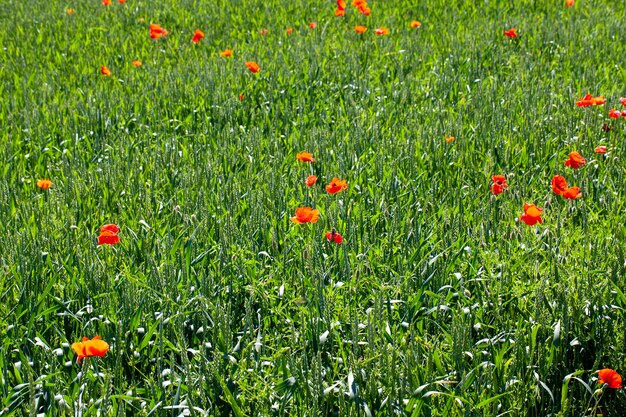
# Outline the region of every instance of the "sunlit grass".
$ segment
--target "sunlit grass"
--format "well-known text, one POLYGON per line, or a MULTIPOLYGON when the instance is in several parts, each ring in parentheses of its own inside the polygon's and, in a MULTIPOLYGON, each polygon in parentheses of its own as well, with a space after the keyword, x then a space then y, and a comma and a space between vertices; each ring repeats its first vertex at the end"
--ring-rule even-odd
POLYGON ((98 1, 49 2, 8 0, 0 12, 0 142, 0 275, 0 415, 161 415, 264 416, 271 415, 542 416, 621 415, 626 403, 622 390, 598 389, 596 370, 608 367, 625 373, 625 188, 623 159, 626 120, 607 117, 626 94, 624 3, 579 1, 569 9, 564 2, 369 2, 371 17, 363 16, 348 2, 344 18, 334 17, 336 2, 164 1, 130 0, 105 7, 98 1), (98 335, 111 346, 105 357, 77 360, 71 343, 98 335), (550 179, 558 174, 580 188, 582 198, 570 202, 553 193, 550 179), (531 227, 520 221, 525 201, 543 209, 543 224, 531 227), (97 246, 101 226, 118 224, 120 243, 97 246), (289 220, 301 206, 320 210, 318 222, 297 224, 289 220), (606 105, 578 109, 574 102, 588 93, 608 99, 606 105), (490 193, 491 176, 505 175, 509 187, 497 197, 490 193), (579 151, 588 162, 577 171, 563 165, 571 151, 579 151), (347 182, 347 189, 331 195, 324 189, 334 177, 347 182), (150 23, 166 28, 167 37, 150 39, 150 23), (344 237, 341 246, 323 236, 333 228, 344 237), (316 162, 298 162, 299 152, 311 152, 316 162), (510 40, 503 33, 514 26, 520 35, 510 40), (197 44, 191 41, 197 28, 206 34, 197 44), (49 190, 36 186, 39 179, 51 179, 49 190), (309 174, 319 177, 315 186, 304 185, 309 174), (244 63, 254 61, 261 69, 253 74, 244 63), (597 145, 607 145, 606 155, 593 153, 597 145), (375 35, 378 27, 389 27, 389 35, 375 35), (357 24, 369 29, 356 34, 357 24))

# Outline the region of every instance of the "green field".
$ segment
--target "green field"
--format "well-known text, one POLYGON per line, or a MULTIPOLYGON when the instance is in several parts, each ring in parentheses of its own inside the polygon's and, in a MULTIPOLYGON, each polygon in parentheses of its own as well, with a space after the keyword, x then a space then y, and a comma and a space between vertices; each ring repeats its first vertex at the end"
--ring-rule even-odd
POLYGON ((98 0, 3 0, 0 15, 0 417, 9 416, 555 416, 626 416, 626 393, 598 382, 598 370, 609 368, 626 373, 626 117, 609 118, 610 109, 626 110, 626 2, 579 0, 570 8, 563 1, 369 0, 367 17, 348 1, 343 18, 335 16, 336 0, 130 0, 105 6, 98 0), (111 346, 104 356, 78 360, 71 344, 98 335, 111 346), (580 189, 581 197, 571 201, 553 192, 552 179, 556 174, 580 189), (297 224, 289 219, 303 206, 320 210, 318 222, 297 224), (541 224, 530 226, 521 221, 525 202, 543 209, 541 224), (119 243, 98 245, 101 225, 117 224, 119 243), (604 105, 578 107, 575 103, 588 93, 606 98, 604 105), (508 186, 499 196, 491 193, 492 175, 505 175, 508 186), (324 189, 334 177, 347 182, 347 188, 332 195, 324 189), (563 164, 575 150, 587 161, 578 170, 563 164), (152 40, 149 24, 159 24, 168 35, 152 40), (324 238, 333 227, 343 238, 341 245, 324 238), (311 152, 315 162, 298 161, 299 152, 311 152), (206 34, 197 44, 191 41, 197 28, 206 34), (304 185, 309 174, 319 177, 315 186, 304 185), (49 190, 36 186, 40 179, 51 179, 49 190), (261 70, 251 73, 245 62, 256 62, 261 70), (503 35, 516 27, 516 39, 503 35), (593 152, 602 144, 607 154, 593 152))

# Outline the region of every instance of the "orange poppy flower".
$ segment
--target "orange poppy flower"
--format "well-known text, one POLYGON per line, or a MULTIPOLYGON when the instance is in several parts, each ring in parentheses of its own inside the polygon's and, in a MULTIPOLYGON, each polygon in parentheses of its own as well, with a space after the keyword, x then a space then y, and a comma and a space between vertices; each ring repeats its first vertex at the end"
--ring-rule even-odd
POLYGON ((598 97, 593 97, 592 101, 593 105, 603 105, 606 103, 606 99, 605 98, 601 96, 596 96, 598 97))
POLYGON ((308 26, 309 26, 310 29, 315 29, 317 27, 317 23, 315 22, 310 22, 308 26))
POLYGON ((345 9, 343 9, 337 8, 335 11, 335 16, 340 17, 346 16, 345 15, 345 9))
POLYGON ((570 7, 574 6, 575 2, 575 0, 566 0, 566 7, 570 7))
POLYGON ((342 244, 343 240, 343 238, 341 234, 337 233, 335 228, 333 227, 331 231, 326 233, 325 235, 326 239, 330 242, 334 242, 337 244, 342 244))
POLYGON ((608 116, 611 118, 616 119, 620 117, 621 116, 621 112, 620 111, 615 109, 611 109, 608 113, 608 116))
POLYGON ((310 152, 301 152, 296 155, 296 157, 297 159, 302 162, 314 162, 315 160, 310 152))
POLYGON ((607 150, 607 147, 603 145, 599 145, 601 146, 597 146, 594 150, 595 153, 600 154, 605 154, 607 150))
POLYGON ((569 187, 563 191, 562 196, 566 199, 570 200, 574 200, 579 198, 582 197, 582 193, 580 193, 580 191, 579 187, 575 186, 571 187, 569 187))
POLYGON ((100 71, 102 75, 106 76, 110 76, 112 74, 110 70, 105 66, 101 66, 100 71))
POLYGON ((575 151, 574 151, 569 154, 569 159, 564 162, 565 166, 569 166, 574 169, 578 169, 579 168, 583 165, 587 163, 585 159, 582 155, 575 151))
POLYGON ((264 29, 266 28, 262 29, 259 32, 260 35, 263 36, 267 35, 268 33, 268 29, 264 29))
POLYGON ((36 182, 37 187, 38 187, 41 189, 48 189, 50 188, 52 184, 51 180, 47 179, 41 179, 36 182))
POLYGON ((453 136, 447 136, 445 137, 444 138, 444 139, 446 143, 450 143, 454 141, 455 139, 455 137, 453 136))
POLYGON ((337 0, 337 8, 340 9, 344 9, 346 8, 346 4, 345 0, 337 0))
POLYGON ((246 67, 253 73, 255 73, 259 72, 260 68, 258 64, 257 63, 252 61, 249 61, 245 63, 246 67))
POLYGON ((199 43, 201 39, 203 39, 205 36, 204 32, 198 29, 196 29, 192 38, 192 42, 195 43, 199 43))
POLYGON ((119 3, 122 4, 126 3, 127 0, 118 0, 119 3))
POLYGON ((297 224, 310 223, 316 223, 319 218, 319 210, 308 207, 305 207, 296 209, 295 216, 290 218, 291 221, 297 224))
POLYGON ((563 176, 557 175, 552 178, 552 188, 555 194, 562 195, 568 189, 568 185, 566 180, 563 176))
POLYGON ((132 63, 133 66, 137 67, 141 67, 142 65, 142 61, 138 60, 133 60, 132 63))
POLYGON ((520 218, 523 222, 530 226, 536 225, 537 223, 542 224, 541 214, 543 210, 538 208, 533 204, 524 203, 524 214, 520 218))
POLYGON ((512 28, 504 32, 504 35, 512 39, 518 37, 518 33, 516 28, 512 28))
POLYGON ((586 94, 582 99, 577 100, 576 105, 579 107, 585 107, 605 104, 606 100, 601 96, 599 96, 595 97, 590 94, 586 94))
POLYGON ((599 376, 598 383, 601 384, 608 384, 608 388, 618 389, 622 388, 622 377, 614 369, 606 368, 598 371, 598 378, 599 376))
POLYGON ((347 189, 347 184, 346 180, 340 180, 336 177, 334 177, 329 184, 325 187, 326 191, 330 194, 335 194, 344 190, 347 189))
POLYGON ((626 106, 626 97, 622 97, 624 98, 620 98, 620 103, 624 106, 626 106))
POLYGON ((387 35, 390 33, 388 29, 389 28, 384 27, 380 27, 375 30, 375 34, 378 35, 387 35))
POLYGON ((168 34, 168 32, 158 24, 150 24, 150 37, 153 39, 158 39, 162 37, 166 37, 168 34))
POLYGON ((355 30, 358 34, 362 34, 366 32, 367 30, 366 26, 358 25, 356 27, 355 25, 355 30))
POLYGON ((421 22, 416 20, 414 20, 410 23, 410 27, 416 29, 421 27, 421 22))
POLYGON ((291 35, 293 33, 293 29, 292 27, 288 27, 286 30, 287 35, 291 35))
POLYGON ((508 187, 505 176, 501 175, 494 175, 496 176, 492 176, 492 184, 490 188, 492 194, 497 195, 501 194, 504 190, 504 189, 508 187))
POLYGON ((98 245, 107 244, 111 245, 116 244, 120 242, 120 238, 117 234, 119 230, 118 226, 114 224, 108 224, 101 227, 100 231, 100 235, 98 237, 98 245))
POLYGON ((318 177, 314 175, 311 175, 307 177, 305 181, 306 186, 311 187, 316 184, 318 177))
POLYGON ((111 4, 111 0, 102 0, 102 5, 107 6, 109 6, 111 4))
POLYGON ((95 336, 91 339, 86 338, 88 337, 83 337, 81 342, 76 342, 71 345, 72 348, 78 356, 77 362, 79 363, 84 358, 93 356, 104 357, 109 349, 109 345, 105 341, 101 340, 100 336, 95 336))
POLYGON ((360 13, 366 16, 369 16, 371 11, 370 10, 368 6, 367 1, 363 0, 353 0, 352 5, 356 7, 360 13))
POLYGON ((72 9, 70 8, 66 10, 66 11, 68 15, 72 15, 76 12, 72 9))
POLYGON ((226 49, 222 51, 221 50, 220 55, 222 57, 231 57, 233 53, 233 51, 229 49, 226 49))

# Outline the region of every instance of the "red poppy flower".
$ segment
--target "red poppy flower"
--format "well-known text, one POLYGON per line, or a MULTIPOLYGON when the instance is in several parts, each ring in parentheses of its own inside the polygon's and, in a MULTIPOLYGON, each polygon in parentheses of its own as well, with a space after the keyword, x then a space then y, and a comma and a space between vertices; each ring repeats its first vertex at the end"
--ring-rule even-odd
POLYGON ((605 123, 604 125, 603 123, 602 129, 603 131, 608 133, 608 132, 612 131, 614 127, 605 123))
POLYGON ((341 17, 345 15, 345 12, 346 4, 345 0, 337 0, 337 8, 335 11, 335 16, 341 17))
POLYGON ((248 68, 250 72, 255 73, 259 72, 260 68, 258 64, 257 63, 252 61, 249 61, 245 63, 246 67, 248 68))
POLYGON ((50 188, 52 184, 51 180, 47 179, 41 179, 36 182, 37 187, 38 187, 41 189, 48 189, 50 188))
POLYGON ((366 32, 367 30, 366 26, 358 25, 356 27, 355 25, 355 30, 358 34, 362 34, 366 32))
POLYGON ((107 231, 113 233, 113 234, 117 234, 119 232, 119 228, 117 225, 113 224, 108 224, 101 226, 100 231, 103 232, 107 231))
POLYGON ((229 49, 226 49, 222 51, 221 50, 220 55, 222 57, 231 57, 233 53, 233 51, 229 49))
POLYGON ((538 208, 533 204, 524 203, 524 214, 520 218, 523 222, 530 226, 536 225, 537 223, 542 224, 541 214, 543 210, 538 208))
POLYGON ((126 3, 127 0, 118 0, 119 3, 122 4, 126 3))
POLYGON ((101 66, 100 71, 102 75, 106 76, 110 76, 112 74, 110 70, 105 66, 101 66))
POLYGON ((117 234, 119 230, 118 226, 114 224, 108 224, 101 227, 100 231, 100 235, 98 237, 98 245, 107 244, 112 245, 120 242, 120 238, 117 234))
POLYGON ((626 110, 622 110, 621 114, 622 116, 622 117, 626 118, 626 110))
POLYGON ((101 340, 100 336, 94 336, 91 340, 86 337, 83 337, 81 342, 76 342, 71 345, 72 348, 78 356, 77 362, 79 363, 84 358, 93 356, 104 357, 109 349, 109 345, 105 341, 101 340))
POLYGON ((575 0, 566 0, 566 7, 570 7, 574 6, 575 2, 575 0))
POLYGON ((421 27, 421 22, 416 20, 414 20, 410 23, 410 27, 416 29, 421 27))
POLYGON ((259 32, 260 35, 263 36, 267 35, 268 33, 268 29, 264 29, 266 28, 262 29, 259 32))
POLYGON ((107 6, 109 6, 111 4, 111 0, 102 0, 102 5, 107 6))
POLYGON ((139 60, 133 60, 132 63, 132 65, 136 67, 140 67, 142 66, 142 62, 139 60))
POLYGON ((575 186, 573 187, 569 187, 565 190, 563 191, 562 195, 565 199, 574 200, 579 198, 583 196, 580 192, 579 187, 575 186))
POLYGON ((307 177, 305 181, 306 186, 311 187, 316 184, 318 177, 314 175, 311 175, 307 177))
POLYGON ((317 27, 317 23, 315 22, 310 22, 308 26, 309 26, 310 29, 315 29, 317 27))
POLYGON ((345 15, 345 9, 343 9, 337 8, 335 11, 335 16, 340 17, 346 16, 345 15))
POLYGON ((340 234, 336 232, 335 228, 331 228, 333 229, 331 231, 326 233, 325 235, 326 239, 330 242, 334 242, 337 244, 342 244, 343 240, 343 238, 340 234))
POLYGON ((607 150, 607 147, 603 145, 599 145, 601 146, 597 146, 594 150, 595 153, 600 154, 605 154, 607 150))
POLYGON ((569 187, 565 178, 559 175, 557 175, 552 178, 552 187, 554 192, 559 195, 562 195, 564 191, 569 187))
POLYGON ((291 35, 293 33, 293 29, 292 27, 288 27, 286 30, 287 35, 291 35))
POLYGON ((608 388, 618 389, 622 388, 622 377, 613 369, 606 368, 598 371, 598 378, 599 376, 598 383, 601 384, 608 384, 608 388))
POLYGON ((108 244, 111 245, 116 244, 120 242, 120 239, 118 235, 108 231, 105 231, 100 233, 98 237, 98 245, 108 244))
POLYGON ((512 28, 504 32, 504 35, 512 39, 518 37, 518 33, 516 28, 512 28))
POLYGON ((563 196, 565 199, 574 200, 582 197, 579 187, 569 187, 565 178, 559 175, 555 175, 552 180, 552 187, 554 192, 559 195, 563 196))
POLYGON ((340 9, 344 9, 346 8, 346 4, 345 0, 337 0, 337 8, 340 9))
POLYGON ((620 98, 620 103, 624 106, 626 106, 626 97, 622 98, 620 98))
POLYGON ((346 180, 340 180, 336 177, 335 177, 331 180, 330 184, 325 187, 327 192, 331 194, 335 194, 346 189, 347 189, 347 184, 346 180))
POLYGON ((387 35, 390 33, 388 28, 384 27, 380 27, 375 30, 375 34, 378 35, 387 35))
POLYGON ((192 38, 192 42, 195 43, 199 43, 201 39, 203 39, 205 36, 204 32, 198 29, 196 29, 192 38))
POLYGON ((616 119, 620 117, 621 116, 621 112, 620 111, 615 109, 611 109, 608 113, 608 116, 611 118, 616 119))
POLYGON ((496 176, 492 176, 492 184, 490 188, 492 194, 497 195, 501 194, 504 190, 504 189, 508 187, 505 176, 501 175, 494 175, 496 176))
POLYGON ((575 151, 574 151, 569 154, 569 159, 564 162, 565 166, 569 166, 574 169, 578 169, 579 168, 583 165, 587 163, 584 157, 577 152, 575 151))
POLYGON ((301 152, 296 155, 296 157, 297 159, 302 162, 314 162, 315 160, 310 152, 301 152))
POLYGON ((158 39, 162 37, 166 37, 168 33, 167 31, 158 24, 150 24, 149 29, 150 27, 150 37, 153 39, 158 39))
POLYGON ((290 218, 291 221, 297 224, 310 223, 316 223, 319 218, 319 212, 317 209, 313 209, 309 207, 305 207, 296 209, 295 216, 290 218))

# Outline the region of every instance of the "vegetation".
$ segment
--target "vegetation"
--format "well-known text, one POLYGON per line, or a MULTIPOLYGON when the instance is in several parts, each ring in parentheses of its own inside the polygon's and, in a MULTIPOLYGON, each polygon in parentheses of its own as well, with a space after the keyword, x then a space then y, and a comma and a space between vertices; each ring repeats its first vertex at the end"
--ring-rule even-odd
POLYGON ((107 7, 96 0, 5 0, 0 11, 0 142, 0 364, 0 416, 68 415, 349 416, 541 416, 622 415, 626 402, 624 392, 598 383, 599 369, 626 370, 625 153, 626 117, 609 118, 609 109, 626 110, 619 100, 626 95, 626 2, 578 0, 572 8, 559 1, 369 1, 369 17, 348 2, 344 17, 336 17, 336 1, 173 0, 112 2, 107 7), (98 335, 111 346, 104 356, 78 359, 72 344, 98 335), (580 199, 566 199, 554 192, 550 183, 556 174, 580 189, 580 199), (303 206, 320 210, 318 222, 297 224, 289 219, 303 206), (542 208, 542 223, 530 226, 520 220, 527 202, 542 208), (588 93, 606 98, 606 104, 579 108, 575 103, 588 93), (587 160, 578 170, 563 164, 575 150, 587 160), (494 175, 504 175, 508 186, 496 196, 491 188, 494 175), (332 195, 324 188, 336 177, 348 186, 332 195), (101 226, 116 224, 120 231, 99 240, 101 226), (343 237, 341 245, 324 237, 333 228, 343 237), (151 38, 150 24, 157 24, 168 34, 151 38), (298 161, 299 152, 311 152, 315 162, 298 161), (319 177, 315 186, 304 185, 310 174, 319 177), (36 186, 40 179, 51 179, 50 189, 36 186), (503 35, 516 27, 517 38, 503 35), (245 63, 259 64, 254 74, 245 63), (606 145, 605 155, 593 150, 606 145))

